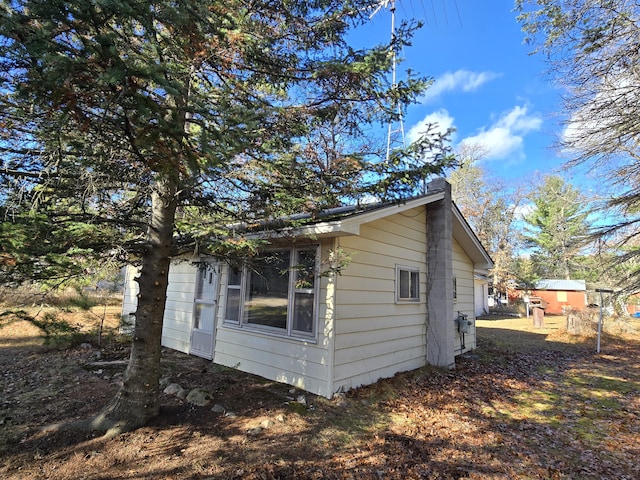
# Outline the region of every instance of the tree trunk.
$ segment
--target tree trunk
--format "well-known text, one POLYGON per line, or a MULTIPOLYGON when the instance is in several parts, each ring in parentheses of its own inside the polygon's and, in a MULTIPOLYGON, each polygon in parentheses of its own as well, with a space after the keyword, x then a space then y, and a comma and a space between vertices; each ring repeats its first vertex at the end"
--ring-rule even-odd
POLYGON ((137 280, 139 284, 139 291, 131 353, 128 366, 125 372, 122 386, 112 401, 104 407, 101 413, 87 422, 86 427, 92 430, 106 431, 108 435, 114 435, 140 427, 159 414, 159 389, 162 328, 165 306, 169 267, 176 208, 176 185, 170 178, 157 183, 152 194, 151 216, 147 239, 148 246, 143 256, 140 275, 137 280))

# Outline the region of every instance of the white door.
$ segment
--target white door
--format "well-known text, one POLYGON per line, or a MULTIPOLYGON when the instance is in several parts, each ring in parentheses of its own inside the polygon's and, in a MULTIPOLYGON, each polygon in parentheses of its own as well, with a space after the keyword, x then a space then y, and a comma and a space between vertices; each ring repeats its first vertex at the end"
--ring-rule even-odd
POLYGON ((217 301, 218 273, 217 264, 211 263, 200 263, 197 270, 196 289, 194 303, 194 310, 193 325, 191 336, 190 353, 199 356, 209 359, 213 359, 213 353, 215 322, 217 301))

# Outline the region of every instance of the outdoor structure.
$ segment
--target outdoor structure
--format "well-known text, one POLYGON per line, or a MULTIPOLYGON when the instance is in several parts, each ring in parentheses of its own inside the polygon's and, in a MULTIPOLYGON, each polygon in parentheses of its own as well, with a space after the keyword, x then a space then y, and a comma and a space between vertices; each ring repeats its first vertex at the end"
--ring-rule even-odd
MULTIPOLYGON (((223 259, 202 257, 174 259, 171 266, 162 341, 165 346, 211 359, 216 363, 276 380, 325 397, 429 364, 450 368, 455 365, 455 356, 475 348, 476 276, 492 266, 492 261, 451 199, 450 185, 442 178, 429 183, 426 195, 393 204, 344 207, 325 212, 315 219, 300 217, 294 225, 280 222, 277 228, 264 228, 254 234, 269 240, 270 248, 241 264, 229 264, 223 259)), ((124 317, 135 311, 136 284, 129 273, 123 308, 124 317)))
POLYGON ((625 307, 626 311, 629 315, 638 316, 640 313, 640 293, 636 293, 628 296, 625 307))
POLYGON ((567 308, 582 311, 587 307, 587 295, 586 282, 582 280, 543 279, 536 282, 534 287, 528 294, 533 297, 538 297, 544 302, 546 302, 545 313, 550 314, 564 314, 567 308))

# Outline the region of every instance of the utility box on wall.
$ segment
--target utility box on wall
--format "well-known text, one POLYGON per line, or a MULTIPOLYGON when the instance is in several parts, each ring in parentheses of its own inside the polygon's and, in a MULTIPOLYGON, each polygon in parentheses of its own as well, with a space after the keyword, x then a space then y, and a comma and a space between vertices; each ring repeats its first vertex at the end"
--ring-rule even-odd
POLYGON ((459 333, 470 333, 473 322, 468 319, 468 314, 463 314, 459 312, 457 317, 455 321, 456 321, 456 325, 459 333))

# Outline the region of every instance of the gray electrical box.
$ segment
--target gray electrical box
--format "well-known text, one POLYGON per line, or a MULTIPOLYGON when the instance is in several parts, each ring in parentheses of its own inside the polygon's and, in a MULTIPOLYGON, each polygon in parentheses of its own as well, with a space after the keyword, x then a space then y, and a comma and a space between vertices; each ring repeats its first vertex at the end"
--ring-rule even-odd
POLYGON ((458 316, 455 321, 456 321, 457 328, 460 333, 470 333, 471 331, 472 321, 468 320, 468 315, 466 314, 458 313, 458 316))

